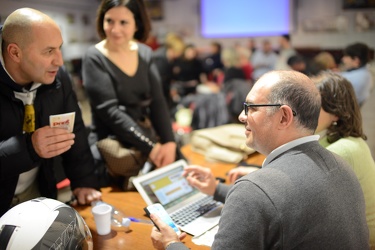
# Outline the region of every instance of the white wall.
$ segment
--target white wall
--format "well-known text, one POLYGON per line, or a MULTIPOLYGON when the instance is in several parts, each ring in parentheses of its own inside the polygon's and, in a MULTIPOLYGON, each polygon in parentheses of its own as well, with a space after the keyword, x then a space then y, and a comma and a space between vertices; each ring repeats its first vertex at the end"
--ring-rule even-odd
MULTIPOLYGON (((297 47, 342 48, 351 43, 359 41, 367 43, 370 47, 375 48, 375 27, 371 31, 361 32, 356 32, 354 22, 357 11, 344 11, 341 7, 342 0, 290 0, 293 7, 292 15, 291 27, 293 31, 291 33, 293 45, 297 47), (303 26, 305 22, 310 20, 313 25, 324 24, 331 22, 337 21, 337 17, 341 17, 347 21, 348 26, 345 32, 328 32, 324 31, 316 32, 308 32, 304 31, 303 26)), ((97 41, 97 37, 95 27, 95 13, 100 0, 0 0, 0 15, 3 21, 6 16, 17 8, 24 7, 33 7, 45 12, 54 18, 61 27, 65 43, 63 47, 65 59, 78 58, 82 56, 87 47, 97 41), (87 17, 90 23, 86 26, 82 20, 84 16, 87 17), (68 16, 74 17, 74 23, 69 22, 68 16)), ((212 39, 205 39, 200 36, 199 27, 199 0, 163 0, 163 8, 164 18, 160 21, 153 21, 153 32, 161 36, 170 31, 178 32, 183 34, 186 42, 205 48, 212 39)), ((214 39, 221 41, 224 46, 231 46, 237 43, 245 45, 250 38, 227 38, 223 39, 214 39)), ((375 21, 375 10, 365 12, 375 21)), ((275 48, 277 48, 277 37, 269 37, 273 43, 275 48)), ((263 37, 256 37, 255 39, 258 44, 263 37)), ((248 14, 251 15, 251 9, 248 14)), ((236 0, 232 0, 234 4, 236 0)))
MULTIPOLYGON (((375 27, 370 31, 360 33, 355 30, 354 21, 357 11, 344 11, 341 7, 342 0, 290 0, 293 8, 291 15, 291 35, 294 46, 299 47, 339 48, 342 48, 351 43, 361 41, 366 43, 373 48, 375 47, 375 27), (346 32, 305 32, 302 28, 302 23, 306 20, 312 20, 316 23, 320 23, 337 20, 338 15, 345 18, 348 22, 348 27, 346 32)), ((199 33, 199 0, 164 0, 164 19, 161 21, 153 21, 154 32, 162 34, 169 30, 180 32, 187 35, 185 39, 198 45, 208 45, 210 40, 202 38, 199 33)), ((244 38, 230 39, 226 38, 224 39, 218 39, 226 46, 230 46, 237 42, 245 44, 250 38, 244 38)), ((277 41, 276 37, 269 38, 277 48, 277 41)), ((371 11, 367 11, 368 14, 375 18, 375 10, 371 11)), ((258 43, 263 37, 256 37, 255 39, 258 43)), ((251 9, 248 14, 251 15, 251 9)), ((234 5, 236 0, 233 0, 234 5)))
POLYGON ((47 14, 53 18, 60 27, 64 42, 62 49, 64 59, 68 60, 82 57, 84 51, 92 44, 97 41, 95 26, 95 19, 96 9, 99 3, 94 0, 85 1, 83 0, 6 0, 0 0, 0 9, 1 23, 3 23, 8 15, 16 9, 24 7, 29 7, 37 9, 47 14))
POLYGON ((373 48, 375 47, 375 25, 368 31, 360 32, 356 30, 355 19, 356 15, 361 12, 371 17, 374 22, 375 20, 375 9, 370 11, 360 10, 342 10, 342 0, 296 0, 297 2, 297 18, 298 27, 294 33, 292 33, 294 45, 300 47, 311 47, 334 48, 341 48, 351 43, 358 42, 358 41, 363 42, 373 48), (303 31, 303 25, 306 20, 311 20, 316 24, 338 24, 339 20, 343 21, 347 21, 346 30, 342 32, 332 31, 334 32, 307 32, 303 31))

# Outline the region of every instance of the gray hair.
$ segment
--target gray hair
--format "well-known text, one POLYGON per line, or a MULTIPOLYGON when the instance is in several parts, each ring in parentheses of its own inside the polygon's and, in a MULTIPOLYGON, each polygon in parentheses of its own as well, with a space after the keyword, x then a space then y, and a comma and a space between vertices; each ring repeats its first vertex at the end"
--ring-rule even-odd
POLYGON ((314 132, 316 130, 321 106, 321 99, 319 91, 316 88, 313 82, 304 74, 294 71, 272 71, 271 73, 277 73, 280 80, 272 88, 268 97, 269 103, 279 103, 289 105, 296 113, 296 121, 304 128, 314 132))

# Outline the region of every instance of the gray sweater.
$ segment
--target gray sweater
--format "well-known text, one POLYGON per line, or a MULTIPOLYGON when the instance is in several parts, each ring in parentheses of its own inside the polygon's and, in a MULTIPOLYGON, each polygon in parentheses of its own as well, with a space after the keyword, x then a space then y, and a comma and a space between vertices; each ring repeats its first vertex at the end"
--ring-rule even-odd
MULTIPOLYGON (((342 159, 320 146, 318 142, 308 142, 293 148, 281 154, 260 170, 247 175, 237 181, 227 194, 225 205, 223 209, 218 231, 212 249, 356 249, 369 249, 368 232, 365 214, 365 205, 363 195, 356 177, 349 167, 342 159)), ((173 244, 167 249, 180 249, 181 245, 173 244)))

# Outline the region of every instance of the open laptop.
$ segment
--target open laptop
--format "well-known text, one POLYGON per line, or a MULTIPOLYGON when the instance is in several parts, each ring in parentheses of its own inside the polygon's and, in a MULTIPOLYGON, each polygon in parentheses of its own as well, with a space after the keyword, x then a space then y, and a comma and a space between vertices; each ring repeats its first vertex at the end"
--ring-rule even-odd
POLYGON ((167 166, 150 172, 144 175, 139 176, 133 179, 133 183, 148 206, 155 203, 161 203, 171 217, 181 230, 194 236, 198 236, 204 233, 218 224, 223 204, 214 200, 211 196, 206 195, 189 185, 182 173, 187 164, 186 160, 179 160, 167 166))

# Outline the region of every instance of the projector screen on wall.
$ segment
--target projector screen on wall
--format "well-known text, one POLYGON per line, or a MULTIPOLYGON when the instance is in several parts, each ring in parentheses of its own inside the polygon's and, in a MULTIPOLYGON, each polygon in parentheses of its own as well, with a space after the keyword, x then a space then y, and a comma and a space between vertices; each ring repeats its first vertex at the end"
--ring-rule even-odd
POLYGON ((230 1, 226 0, 200 0, 200 23, 201 35, 206 38, 244 37, 267 36, 272 36, 290 33, 291 27, 290 0, 234 0, 230 1))

